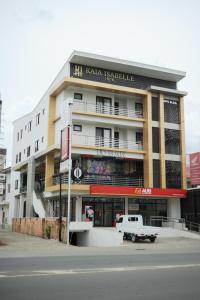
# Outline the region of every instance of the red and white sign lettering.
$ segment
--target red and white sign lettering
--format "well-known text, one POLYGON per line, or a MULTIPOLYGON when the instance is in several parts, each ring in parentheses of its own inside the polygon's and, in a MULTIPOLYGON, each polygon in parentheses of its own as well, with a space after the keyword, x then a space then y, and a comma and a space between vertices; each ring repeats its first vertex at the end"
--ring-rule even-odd
POLYGON ((170 197, 185 198, 187 194, 187 191, 182 189, 172 189, 152 188, 135 187, 119 186, 113 186, 91 185, 90 187, 90 191, 91 195, 121 195, 134 196, 145 197, 143 196, 150 197, 170 197))

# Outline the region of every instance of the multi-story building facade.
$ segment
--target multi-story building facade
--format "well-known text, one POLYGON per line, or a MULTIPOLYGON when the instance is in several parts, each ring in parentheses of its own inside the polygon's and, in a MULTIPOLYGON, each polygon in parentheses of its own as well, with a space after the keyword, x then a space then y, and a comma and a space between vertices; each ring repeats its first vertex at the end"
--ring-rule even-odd
POLYGON ((43 97, 33 111, 14 122, 13 149, 13 169, 18 179, 14 179, 13 201, 13 216, 32 216, 35 211, 39 216, 59 215, 59 202, 60 176, 62 180, 62 215, 66 216, 67 206, 67 174, 59 175, 61 130, 67 125, 69 104, 73 98, 72 119, 72 154, 71 219, 79 221, 86 219, 86 207, 91 206, 94 211, 94 226, 113 226, 117 214, 132 213, 141 214, 146 218, 153 215, 166 216, 180 218, 180 198, 184 198, 186 194, 184 123, 184 97, 187 93, 177 90, 177 83, 186 76, 184 72, 127 61, 98 55, 74 51, 43 97), (76 179, 73 170, 78 167, 82 170, 82 178, 76 179))

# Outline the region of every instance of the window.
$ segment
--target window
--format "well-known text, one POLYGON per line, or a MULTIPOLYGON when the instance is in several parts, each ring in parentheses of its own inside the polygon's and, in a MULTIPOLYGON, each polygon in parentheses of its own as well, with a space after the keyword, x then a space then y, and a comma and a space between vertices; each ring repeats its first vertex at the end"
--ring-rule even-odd
POLYGON ((83 98, 83 94, 81 93, 74 93, 74 99, 78 100, 82 100, 83 98))
POLYGON ((160 160, 158 159, 153 159, 153 187, 156 188, 160 188, 160 160))
POLYGON ((28 124, 28 132, 32 131, 31 130, 32 125, 32 121, 29 121, 28 124))
POLYGON ((128 217, 128 221, 130 222, 134 222, 138 221, 138 217, 128 217))
POLYGON ((152 127, 152 140, 153 152, 155 153, 159 153, 159 128, 157 127, 152 127))
POLYGON ((42 111, 43 115, 45 114, 45 107, 42 111))
POLYGON ((143 144, 143 133, 141 132, 136 132, 136 143, 139 144, 143 144))
POLYGON ((159 121, 159 101, 158 97, 152 97, 152 120, 155 121, 159 121))
POLYGON ((143 116, 143 104, 141 103, 135 103, 135 111, 136 115, 141 116, 143 116))
POLYGON ((19 152, 19 163, 21 160, 21 152, 19 152))
POLYGON ((19 132, 17 132, 17 141, 19 141, 19 132))
POLYGON ((36 140, 35 143, 35 151, 36 153, 39 149, 39 140, 36 140))
POLYGON ((23 135, 23 129, 21 129, 20 132, 20 139, 22 139, 23 135))
POLYGON ((174 100, 166 99, 164 101, 164 118, 165 122, 179 124, 179 102, 174 100))
POLYGON ((26 149, 24 149, 24 155, 26 153, 26 149))
POLYGON ((40 114, 39 112, 36 116, 36 126, 38 126, 40 122, 40 114))
POLYGON ((16 154, 16 163, 18 163, 18 154, 16 154))
POLYGON ((166 187, 169 188, 181 188, 181 162, 179 161, 166 161, 166 187))
POLYGON ((82 125, 73 125, 73 130, 75 131, 82 132, 82 125))
POLYGON ((27 148, 27 157, 29 157, 30 156, 30 152, 31 148, 29 145, 27 148))
POLYGON ((11 184, 8 184, 7 187, 7 192, 10 193, 11 188, 11 184))
POLYGON ((42 144, 44 141, 44 135, 41 139, 42 144))
POLYGON ((165 129, 165 150, 166 154, 172 154, 179 155, 180 153, 180 131, 178 130, 169 129, 165 129))
POLYGON ((123 221, 123 217, 120 217, 118 221, 116 222, 118 223, 122 223, 123 221))
POLYGON ((27 128, 27 125, 25 125, 25 132, 27 128))
POLYGON ((15 180, 15 190, 18 189, 18 180, 15 180))

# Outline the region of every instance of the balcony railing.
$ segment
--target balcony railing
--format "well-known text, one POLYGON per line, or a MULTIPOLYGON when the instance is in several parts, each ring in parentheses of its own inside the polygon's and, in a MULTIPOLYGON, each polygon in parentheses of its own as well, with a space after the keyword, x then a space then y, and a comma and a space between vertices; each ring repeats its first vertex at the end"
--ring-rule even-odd
MULTIPOLYGON (((96 184, 103 185, 122 186, 138 186, 142 187, 144 183, 144 181, 142 177, 136 178, 120 176, 106 175, 92 175, 86 174, 83 179, 74 181, 72 179, 72 183, 87 184, 96 184)), ((58 175, 53 175, 53 185, 58 185, 60 182, 60 176, 58 175)), ((68 183, 68 175, 66 174, 62 174, 61 177, 61 183, 68 183)))
POLYGON ((109 105, 103 104, 96 104, 96 105, 91 103, 79 101, 74 101, 73 110, 75 112, 91 112, 95 113, 112 115, 119 116, 124 116, 132 118, 143 118, 143 112, 141 111, 132 110, 124 108, 117 108, 109 105))
POLYGON ((126 140, 122 140, 110 138, 106 138, 98 136, 97 136, 77 135, 73 134, 72 139, 72 146, 75 145, 93 146, 97 147, 110 148, 114 148, 119 149, 121 148, 129 150, 134 150, 138 151, 143 150, 143 143, 140 141, 138 142, 126 140))
POLYGON ((20 193, 26 193, 27 191, 27 186, 21 186, 20 189, 20 193))

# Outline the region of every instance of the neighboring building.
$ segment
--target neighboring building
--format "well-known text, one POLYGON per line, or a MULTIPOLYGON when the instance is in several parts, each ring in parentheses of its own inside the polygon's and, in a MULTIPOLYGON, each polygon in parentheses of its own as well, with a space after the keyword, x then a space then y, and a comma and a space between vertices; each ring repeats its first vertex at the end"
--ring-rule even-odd
POLYGON ((11 198, 11 167, 4 169, 2 173, 0 174, 1 178, 0 181, 2 185, 3 183, 3 191, 0 195, 0 223, 3 227, 5 224, 9 224, 11 223, 11 219, 9 213, 9 209, 11 198))
MULTIPOLYGON (((184 198, 186 194, 185 144, 184 117, 183 109, 185 92, 177 90, 177 83, 186 76, 184 72, 92 54, 74 51, 43 97, 33 111, 14 122, 12 168, 16 172, 13 181, 13 207, 12 215, 16 217, 31 216, 35 213, 40 216, 59 215, 59 176, 60 154, 60 132, 68 124, 67 115, 69 103, 73 97, 72 128, 72 155, 73 175, 75 168, 80 167, 83 175, 79 180, 72 176, 71 220, 85 220, 88 207, 94 211, 94 226, 114 226, 117 214, 138 213, 147 218, 152 215, 165 216, 180 218, 180 198, 184 198)), ((67 174, 63 174, 62 179, 62 215, 66 216, 67 202, 67 174)))
MULTIPOLYGON (((182 199, 181 204, 181 215, 183 219, 184 217, 186 221, 188 221, 200 224, 200 187, 198 188, 191 188, 187 190, 187 197, 186 199, 182 199)), ((198 228, 194 228, 195 231, 198 228)), ((198 230, 199 232, 199 227, 198 230)))

